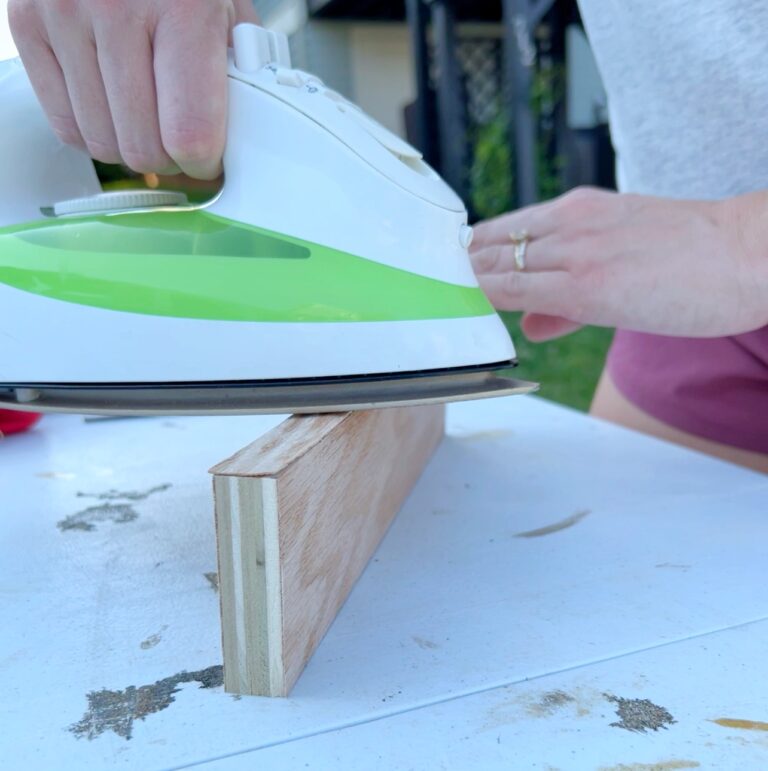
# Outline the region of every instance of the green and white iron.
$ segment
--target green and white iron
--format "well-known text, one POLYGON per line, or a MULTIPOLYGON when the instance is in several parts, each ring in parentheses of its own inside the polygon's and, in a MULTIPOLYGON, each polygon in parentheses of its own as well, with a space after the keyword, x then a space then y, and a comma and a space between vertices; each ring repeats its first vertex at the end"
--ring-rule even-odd
POLYGON ((253 25, 237 26, 229 64, 229 116, 224 189, 211 203, 192 207, 181 194, 158 191, 103 193, 89 157, 60 143, 50 130, 20 62, 0 64, 0 191, 0 406, 29 410, 140 414, 165 413, 316 412, 477 398, 531 390, 531 386, 509 377, 516 354, 506 330, 477 285, 467 254, 471 234, 464 205, 415 150, 313 76, 291 68, 286 38, 253 25))

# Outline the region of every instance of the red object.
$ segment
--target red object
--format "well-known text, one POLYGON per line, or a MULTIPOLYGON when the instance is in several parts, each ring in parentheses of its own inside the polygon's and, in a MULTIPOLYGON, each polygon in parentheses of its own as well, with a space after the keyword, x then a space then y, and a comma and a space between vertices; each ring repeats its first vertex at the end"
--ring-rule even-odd
POLYGON ((27 430, 39 420, 41 415, 35 413, 16 411, 0 410, 0 436, 13 434, 27 430))

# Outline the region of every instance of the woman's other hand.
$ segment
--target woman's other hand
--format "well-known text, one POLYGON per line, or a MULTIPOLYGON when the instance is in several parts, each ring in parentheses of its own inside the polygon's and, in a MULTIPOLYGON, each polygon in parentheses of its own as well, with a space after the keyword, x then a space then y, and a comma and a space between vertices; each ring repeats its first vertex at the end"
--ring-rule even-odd
POLYGON ((477 225, 470 255, 481 286, 497 309, 525 311, 523 330, 533 341, 555 338, 588 324, 679 336, 714 337, 738 334, 768 325, 768 194, 760 192, 722 201, 684 201, 580 188, 548 203, 528 207, 477 225), (525 230, 530 236, 523 271, 516 269, 511 235, 525 230))

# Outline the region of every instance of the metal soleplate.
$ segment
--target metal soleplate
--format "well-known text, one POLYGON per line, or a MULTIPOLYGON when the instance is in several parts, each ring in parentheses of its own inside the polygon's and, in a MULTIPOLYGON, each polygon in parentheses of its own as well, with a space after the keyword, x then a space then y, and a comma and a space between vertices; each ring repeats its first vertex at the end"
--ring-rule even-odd
POLYGON ((534 392, 539 385, 512 378, 511 361, 496 365, 398 374, 277 381, 146 384, 13 384, 0 386, 0 407, 41 412, 67 412, 110 415, 215 415, 343 412, 357 410, 470 400, 534 392))

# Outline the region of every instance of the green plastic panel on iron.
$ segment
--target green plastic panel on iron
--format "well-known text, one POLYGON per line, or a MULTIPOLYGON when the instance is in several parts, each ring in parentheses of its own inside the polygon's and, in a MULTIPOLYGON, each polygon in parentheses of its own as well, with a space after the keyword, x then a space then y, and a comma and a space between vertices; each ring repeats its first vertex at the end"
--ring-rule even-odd
POLYGON ((201 210, 123 213, 93 217, 68 217, 0 229, 0 281, 15 288, 65 302, 137 314, 226 321, 299 322, 390 321, 483 316, 494 312, 480 289, 443 282, 384 265, 337 250, 228 220, 201 210))

